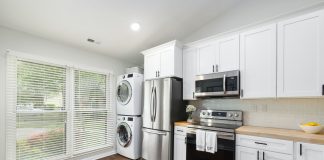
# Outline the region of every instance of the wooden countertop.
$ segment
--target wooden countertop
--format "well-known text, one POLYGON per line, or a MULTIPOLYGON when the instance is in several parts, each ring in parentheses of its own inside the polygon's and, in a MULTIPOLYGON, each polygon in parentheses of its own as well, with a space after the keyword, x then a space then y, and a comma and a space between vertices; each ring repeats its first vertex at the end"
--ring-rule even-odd
POLYGON ((179 126, 188 127, 186 126, 190 124, 190 123, 186 121, 178 121, 180 122, 175 122, 175 126, 179 126))
POLYGON ((324 133, 316 134, 308 134, 304 132, 301 130, 281 129, 275 128, 257 127, 253 126, 243 126, 237 129, 236 128, 236 133, 239 134, 255 136, 271 138, 287 140, 298 142, 312 143, 319 144, 324 144, 324 133))

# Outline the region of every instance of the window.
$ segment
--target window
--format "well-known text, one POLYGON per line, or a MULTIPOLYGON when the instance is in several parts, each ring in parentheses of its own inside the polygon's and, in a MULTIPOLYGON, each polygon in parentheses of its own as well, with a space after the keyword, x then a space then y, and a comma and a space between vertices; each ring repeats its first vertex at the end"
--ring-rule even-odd
POLYGON ((50 159, 61 159, 73 156, 77 154, 113 146, 114 126, 113 127, 114 117, 110 100, 110 75, 92 72, 65 66, 51 65, 41 62, 37 62, 21 59, 8 54, 7 72, 7 159, 27 160, 50 159))
POLYGON ((79 152, 85 150, 90 150, 97 147, 104 146, 112 142, 112 136, 107 137, 107 131, 112 130, 107 123, 109 118, 109 113, 111 112, 107 106, 107 88, 106 84, 108 80, 106 75, 100 74, 84 71, 78 70, 74 70, 74 119, 73 117, 74 131, 74 151, 79 152))

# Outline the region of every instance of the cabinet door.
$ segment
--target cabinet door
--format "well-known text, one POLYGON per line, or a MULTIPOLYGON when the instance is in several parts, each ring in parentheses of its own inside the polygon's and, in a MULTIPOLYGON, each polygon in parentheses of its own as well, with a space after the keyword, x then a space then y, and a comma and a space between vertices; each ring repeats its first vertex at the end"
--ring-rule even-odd
POLYGON ((278 25, 278 97, 307 97, 322 96, 322 86, 324 83, 324 53, 324 22, 323 11, 316 12, 281 22, 278 25))
POLYGON ((186 149, 185 136, 177 135, 175 135, 174 138, 174 160, 186 160, 186 149))
POLYGON ((215 63, 218 64, 219 66, 218 72, 219 71, 220 72, 234 70, 238 70, 239 68, 239 35, 234 35, 236 36, 232 36, 224 38, 223 38, 217 41, 217 47, 216 60, 219 60, 215 63))
POLYGON ((194 95, 195 89, 195 78, 197 71, 196 73, 197 68, 196 61, 197 49, 195 48, 187 48, 189 49, 184 49, 183 54, 183 99, 186 100, 193 100, 195 99, 194 95))
POLYGON ((249 148, 240 146, 236 146, 236 160, 259 160, 259 156, 261 155, 258 155, 259 153, 260 152, 256 149, 249 148))
POLYGON ((243 91, 241 98, 276 98, 276 24, 263 27, 242 33, 240 35, 240 54, 241 84, 241 88, 243 91))
POLYGON ((324 145, 320 145, 305 143, 297 142, 295 147, 297 151, 295 152, 296 154, 296 159, 299 160, 323 160, 324 156, 324 145))
POLYGON ((212 43, 202 46, 198 47, 197 62, 197 74, 199 75, 203 74, 207 74, 215 72, 218 64, 216 64, 216 43, 212 43))
POLYGON ((169 77, 174 75, 174 50, 172 49, 168 49, 160 52, 161 60, 161 64, 159 72, 159 77, 169 77))
POLYGON ((144 68, 145 68, 144 73, 145 79, 149 79, 156 78, 157 76, 157 71, 161 70, 160 69, 160 54, 156 53, 158 54, 150 54, 145 56, 144 59, 145 57, 144 68))
POLYGON ((263 151, 260 155, 261 158, 262 156, 262 160, 293 160, 293 155, 279 153, 273 152, 263 151))

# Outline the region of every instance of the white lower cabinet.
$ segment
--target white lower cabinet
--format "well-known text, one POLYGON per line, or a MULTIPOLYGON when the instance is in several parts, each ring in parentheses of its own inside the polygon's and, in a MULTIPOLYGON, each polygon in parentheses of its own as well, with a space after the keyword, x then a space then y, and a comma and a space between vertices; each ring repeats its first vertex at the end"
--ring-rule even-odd
POLYGON ((273 152, 260 150, 252 148, 245 147, 239 146, 237 146, 236 149, 236 160, 293 160, 293 155, 286 154, 273 152))
POLYGON ((293 160, 293 155, 279 153, 266 151, 262 151, 262 153, 260 153, 260 160, 293 160))
POLYGON ((311 144, 309 143, 296 142, 295 145, 295 150, 296 148, 295 154, 296 160, 323 160, 324 158, 324 145, 311 144))
POLYGON ((236 160, 258 160, 259 156, 258 158, 258 152, 260 152, 256 149, 245 147, 237 146, 236 149, 236 160))
POLYGON ((236 160, 293 160, 293 147, 293 142, 291 141, 283 140, 268 138, 252 136, 238 134, 236 137, 236 160))
POLYGON ((184 127, 176 126, 174 130, 174 160, 186 160, 186 131, 186 127, 184 127))

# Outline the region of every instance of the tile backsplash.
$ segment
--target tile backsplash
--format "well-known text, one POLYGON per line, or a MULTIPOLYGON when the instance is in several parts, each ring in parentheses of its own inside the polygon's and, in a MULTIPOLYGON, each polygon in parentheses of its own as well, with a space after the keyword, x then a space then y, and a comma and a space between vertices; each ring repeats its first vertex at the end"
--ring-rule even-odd
POLYGON ((271 127, 293 129, 299 129, 298 124, 302 122, 315 121, 320 123, 324 125, 324 99, 320 98, 316 99, 273 99, 251 100, 229 99, 207 99, 203 100, 189 101, 189 103, 195 106, 199 109, 207 109, 230 110, 242 110, 244 113, 244 125, 251 125, 256 126, 271 127))

